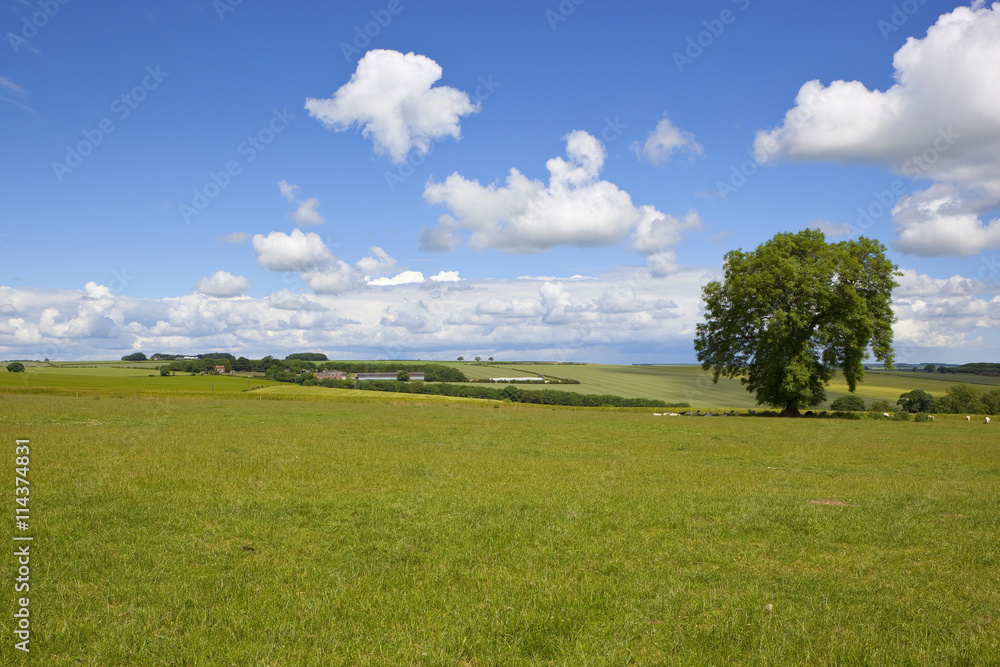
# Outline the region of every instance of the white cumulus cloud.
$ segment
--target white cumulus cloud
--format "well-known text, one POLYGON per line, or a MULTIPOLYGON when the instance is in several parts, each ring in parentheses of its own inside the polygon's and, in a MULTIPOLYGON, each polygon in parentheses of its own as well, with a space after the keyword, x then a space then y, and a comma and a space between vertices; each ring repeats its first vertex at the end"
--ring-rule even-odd
POLYGON ((460 121, 462 116, 478 112, 481 106, 472 102, 466 93, 451 87, 434 85, 442 76, 443 71, 440 65, 426 56, 389 50, 372 50, 359 60, 357 68, 350 81, 337 90, 330 99, 307 98, 305 106, 311 116, 317 118, 323 125, 336 131, 344 131, 356 124, 361 128, 364 136, 373 141, 377 153, 388 154, 393 163, 402 163, 412 149, 423 155, 429 151, 431 141, 448 137, 458 140, 461 134, 460 121))
POLYGON ((286 272, 298 272, 314 270, 319 266, 326 265, 334 259, 320 237, 314 233, 304 233, 296 228, 289 234, 278 232, 272 232, 266 236, 258 234, 253 237, 252 244, 255 250, 258 264, 275 271, 286 272))
POLYGON ((242 232, 234 232, 224 237, 223 241, 228 244, 241 244, 247 242, 250 238, 249 234, 242 232))
POLYGON ((688 152, 692 157, 704 155, 704 149, 696 140, 693 134, 681 130, 674 125, 666 114, 649 135, 644 143, 634 142, 630 147, 637 156, 648 161, 652 164, 657 165, 664 163, 670 159, 674 152, 688 152))
POLYGON ((468 232, 468 245, 475 249, 495 249, 510 253, 536 253, 559 245, 582 246, 608 246, 622 241, 630 231, 648 228, 648 232, 638 232, 643 237, 658 235, 657 250, 662 250, 681 239, 679 235, 666 232, 667 226, 676 231, 688 228, 650 206, 635 207, 628 193, 607 181, 598 179, 607 155, 604 146, 593 136, 583 131, 574 131, 565 136, 567 158, 551 158, 546 165, 550 175, 548 184, 529 179, 515 168, 511 169, 504 185, 493 184, 486 186, 455 173, 439 183, 431 181, 425 187, 424 198, 428 203, 445 206, 451 211, 439 219, 438 225, 421 231, 421 248, 425 250, 449 250, 457 247, 461 239, 459 232, 468 232))
POLYGON ((304 200, 299 200, 297 196, 300 189, 299 186, 290 184, 283 180, 278 182, 278 186, 282 196, 290 203, 298 205, 298 209, 294 212, 289 214, 289 218, 300 225, 313 225, 325 223, 325 219, 319 214, 318 209, 320 203, 320 199, 314 197, 304 200))
POLYGON ((217 272, 197 282, 195 286, 195 291, 208 296, 227 298, 243 296, 252 284, 245 276, 236 276, 226 271, 217 271, 217 272))
POLYGON ((1000 3, 986 4, 980 1, 941 15, 923 38, 910 38, 893 56, 895 84, 884 91, 870 90, 859 81, 833 81, 828 87, 815 80, 805 83, 797 93, 796 106, 788 111, 779 127, 756 134, 755 149, 759 161, 824 161, 884 164, 905 179, 933 181, 927 189, 889 199, 898 233, 891 246, 900 251, 923 256, 965 256, 987 249, 1000 248, 1000 219, 988 219, 1000 204, 1000 66, 1000 3))
POLYGON ((424 277, 422 273, 418 271, 412 271, 408 270, 391 277, 383 277, 370 280, 369 284, 377 286, 391 286, 409 284, 416 284, 424 282, 424 277))

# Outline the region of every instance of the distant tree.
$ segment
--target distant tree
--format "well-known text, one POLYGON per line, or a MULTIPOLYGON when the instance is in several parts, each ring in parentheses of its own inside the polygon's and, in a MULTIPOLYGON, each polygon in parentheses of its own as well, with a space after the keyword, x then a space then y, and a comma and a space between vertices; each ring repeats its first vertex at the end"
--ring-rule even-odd
POLYGON ((458 356, 457 359, 457 361, 461 362, 464 361, 464 357, 462 356, 458 356))
POLYGON ((935 400, 933 396, 922 390, 918 389, 902 394, 896 402, 904 411, 911 413, 925 412, 933 412, 935 409, 935 400))
POLYGON ((927 373, 935 372, 937 368, 935 364, 927 364, 924 369, 927 373))
POLYGON ((171 373, 170 369, 165 366, 159 369, 160 375, 161 376, 169 376, 172 374, 171 373))
POLYGON ((286 361, 297 359, 299 360, 317 362, 315 361, 324 362, 328 361, 327 355, 320 353, 294 353, 296 354, 291 354, 286 357, 286 361))
POLYGON ((404 370, 397 371, 396 380, 402 382, 407 382, 410 380, 410 376, 408 372, 404 370))
POLYGON ((936 400, 938 410, 942 412, 951 413, 981 414, 986 412, 985 395, 979 390, 966 384, 957 384, 948 388, 945 395, 936 400))
POLYGON ((120 360, 130 362, 137 361, 146 361, 147 359, 146 355, 142 352, 139 352, 124 356, 120 360))
POLYGON ((476 362, 481 362, 481 356, 476 356, 475 358, 476 362))
POLYGON ((942 365, 937 367, 937 371, 940 373, 944 373, 948 372, 948 368, 942 365))
POLYGON ((857 396, 850 395, 848 396, 842 396, 834 400, 831 404, 831 409, 835 411, 852 412, 862 412, 867 409, 864 400, 857 396))
POLYGON ((6 368, 7 371, 12 373, 25 372, 25 366, 20 362, 12 362, 7 365, 6 368))
POLYGON ((864 376, 863 361, 869 351, 889 369, 893 361, 891 291, 896 285, 897 266, 885 257, 885 248, 879 241, 862 237, 837 243, 827 243, 819 230, 807 230, 797 233, 780 233, 752 252, 732 251, 726 254, 723 282, 711 281, 703 289, 706 321, 696 326, 695 350, 704 370, 712 372, 716 383, 720 376, 738 378, 756 396, 757 403, 782 408, 785 415, 799 415, 799 408, 817 406, 825 400, 825 387, 840 370, 852 393, 864 376))
POLYGON ((513 385, 509 385, 503 389, 503 394, 504 398, 513 402, 522 402, 524 394, 524 390, 513 385))
POLYGON ((1000 389, 994 389, 983 396, 984 411, 988 414, 995 415, 1000 414, 1000 389))
POLYGON ((494 360, 494 359, 491 355, 488 359, 489 362, 493 362, 494 360))
POLYGON ((872 403, 869 410, 873 412, 895 412, 896 408, 891 405, 887 400, 877 400, 872 403))
POLYGON ((226 373, 231 373, 233 370, 233 365, 231 361, 227 359, 224 364, 224 368, 226 373))

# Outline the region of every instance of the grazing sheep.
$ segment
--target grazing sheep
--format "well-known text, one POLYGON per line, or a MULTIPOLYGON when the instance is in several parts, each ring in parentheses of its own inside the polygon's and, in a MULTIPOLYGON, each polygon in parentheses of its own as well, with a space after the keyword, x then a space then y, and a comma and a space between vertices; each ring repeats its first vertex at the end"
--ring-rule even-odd
POLYGON ((928 419, 932 421, 935 421, 935 416, 933 415, 929 415, 928 419))
POLYGON ((967 416, 966 419, 967 421, 971 421, 971 417, 969 416, 967 416))
POLYGON ((883 416, 887 418, 890 417, 889 413, 885 412, 884 411, 883 416))
POLYGON ((985 424, 989 424, 990 423, 990 419, 989 417, 985 417, 985 424))

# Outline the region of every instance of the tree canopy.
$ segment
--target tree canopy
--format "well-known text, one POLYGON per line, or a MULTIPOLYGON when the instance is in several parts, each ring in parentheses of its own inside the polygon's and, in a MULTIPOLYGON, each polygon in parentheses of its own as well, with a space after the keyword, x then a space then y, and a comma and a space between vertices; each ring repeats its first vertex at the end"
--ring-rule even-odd
POLYGON ((935 398, 924 390, 917 389, 902 394, 896 402, 903 410, 911 413, 924 412, 933 412, 935 409, 935 398))
POLYGON ((723 282, 712 281, 703 288, 706 321, 697 325, 695 344, 698 359, 717 383, 719 376, 739 378, 760 404, 781 408, 788 414, 797 414, 799 409, 820 405, 826 398, 825 387, 840 369, 852 393, 865 374, 863 362, 869 352, 889 369, 893 363, 891 294, 899 268, 885 257, 885 246, 867 237, 830 244, 819 230, 806 230, 796 233, 780 233, 751 252, 733 251, 726 254, 723 282))
POLYGON ((16 373, 19 372, 24 372, 26 367, 20 362, 10 362, 6 367, 6 371, 16 373))

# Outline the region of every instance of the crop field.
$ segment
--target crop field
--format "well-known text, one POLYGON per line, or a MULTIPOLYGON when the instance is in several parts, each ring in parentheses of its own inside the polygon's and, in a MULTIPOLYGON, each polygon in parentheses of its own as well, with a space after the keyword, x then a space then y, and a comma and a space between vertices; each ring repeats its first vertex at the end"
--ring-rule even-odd
MULTIPOLYGON (((32 367, 16 382, 0 372, 0 438, 12 476, 15 439, 30 439, 32 658, 46 665, 324 664, 991 664, 1000 653, 1000 587, 996 586, 1000 521, 1000 447, 992 426, 944 415, 932 422, 653 417, 650 410, 576 409, 263 383, 246 392, 247 378, 153 377, 141 369, 101 369, 91 374, 32 367)), ((19 664, 10 631, 0 646, 0 664, 19 664)), ((557 366, 552 373, 595 372, 603 367, 557 366)), ((17 611, 12 593, 5 598, 7 619, 17 611)), ((3 535, 12 545, 13 521, 3 535)))
MULTIPOLYGON (((517 385, 527 390, 548 388, 594 394, 611 394, 631 398, 636 397, 660 399, 669 402, 688 402, 692 407, 709 408, 755 408, 754 398, 738 380, 720 378, 718 384, 712 384, 711 376, 696 365, 644 366, 624 366, 589 364, 533 364, 529 365, 477 364, 465 362, 447 364, 459 368, 470 378, 511 377, 542 375, 551 378, 578 380, 580 385, 517 385)), ((902 394, 919 388, 936 395, 944 394, 948 387, 955 384, 970 383, 989 390, 1000 383, 1000 378, 918 372, 867 371, 855 394, 868 401, 884 399, 894 403, 902 394)), ((824 407, 840 396, 850 394, 845 381, 840 376, 827 388, 828 402, 824 407)))

